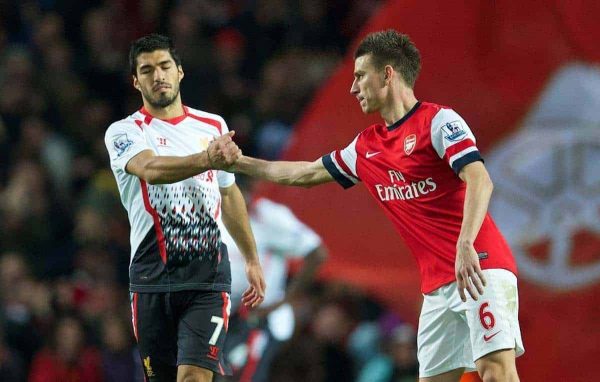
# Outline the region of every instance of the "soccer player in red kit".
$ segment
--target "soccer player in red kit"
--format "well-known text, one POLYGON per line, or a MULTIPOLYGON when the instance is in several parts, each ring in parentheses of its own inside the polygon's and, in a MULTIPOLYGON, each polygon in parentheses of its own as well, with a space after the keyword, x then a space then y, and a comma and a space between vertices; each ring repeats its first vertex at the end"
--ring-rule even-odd
POLYGON ((463 118, 450 108, 432 103, 418 101, 412 91, 420 69, 420 54, 408 37, 393 30, 370 34, 362 41, 355 54, 355 69, 351 92, 357 99, 364 114, 379 112, 385 124, 375 124, 360 132, 348 146, 324 156, 313 162, 270 162, 242 156, 230 170, 287 185, 311 186, 337 180, 345 189, 361 181, 389 218, 416 258, 421 274, 424 299, 419 323, 418 350, 420 381, 458 381, 465 370, 477 370, 484 381, 519 381, 514 359, 524 352, 518 320, 518 299, 515 261, 505 240, 489 215, 487 209, 493 186, 478 149, 474 135, 463 118))

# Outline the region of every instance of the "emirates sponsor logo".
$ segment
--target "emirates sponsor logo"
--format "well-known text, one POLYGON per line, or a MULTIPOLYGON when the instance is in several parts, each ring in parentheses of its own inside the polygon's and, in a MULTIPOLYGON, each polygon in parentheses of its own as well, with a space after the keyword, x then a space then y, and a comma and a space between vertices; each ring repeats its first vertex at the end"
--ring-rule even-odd
POLYGON ((404 150, 407 155, 410 155, 413 151, 416 145, 416 135, 414 134, 410 134, 412 135, 407 136, 404 141, 404 150))
POLYGON ((406 182, 405 178, 401 172, 396 170, 389 170, 388 173, 390 179, 391 185, 376 184, 375 186, 379 199, 385 202, 399 200, 408 200, 420 197, 436 190, 437 186, 432 177, 420 181, 406 182))

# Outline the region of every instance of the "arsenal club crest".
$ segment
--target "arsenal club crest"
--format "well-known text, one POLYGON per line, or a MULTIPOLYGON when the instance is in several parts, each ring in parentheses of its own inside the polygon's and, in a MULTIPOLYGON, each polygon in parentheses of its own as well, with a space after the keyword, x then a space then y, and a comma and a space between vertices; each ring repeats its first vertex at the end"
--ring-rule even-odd
POLYGON ((416 145, 416 135, 414 134, 410 134, 412 135, 407 136, 404 141, 404 150, 407 155, 410 155, 413 151, 416 145))

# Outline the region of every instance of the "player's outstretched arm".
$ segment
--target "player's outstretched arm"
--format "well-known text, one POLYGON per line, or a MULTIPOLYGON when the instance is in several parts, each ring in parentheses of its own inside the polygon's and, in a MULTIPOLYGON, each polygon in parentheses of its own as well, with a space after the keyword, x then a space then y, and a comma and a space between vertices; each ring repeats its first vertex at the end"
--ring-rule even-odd
POLYGON ((267 161, 242 155, 237 161, 229 170, 237 173, 241 173, 258 178, 285 185, 309 187, 333 181, 334 179, 324 166, 320 158, 313 162, 301 161, 267 161))
POLYGON ((146 150, 142 151, 131 159, 126 166, 126 171, 144 180, 150 184, 165 184, 174 183, 188 178, 204 172, 211 169, 223 169, 229 167, 233 163, 241 156, 241 152, 231 139, 235 132, 230 132, 222 136, 216 138, 210 145, 207 150, 199 153, 186 156, 158 156, 151 150, 146 150))
POLYGON ((245 202, 242 194, 235 182, 232 186, 220 189, 222 197, 222 216, 223 222, 240 250, 245 260, 246 266, 246 275, 249 283, 249 287, 244 293, 242 297, 242 301, 246 306, 255 307, 261 304, 264 299, 266 286, 262 269, 258 257, 255 240, 250 225, 245 202))

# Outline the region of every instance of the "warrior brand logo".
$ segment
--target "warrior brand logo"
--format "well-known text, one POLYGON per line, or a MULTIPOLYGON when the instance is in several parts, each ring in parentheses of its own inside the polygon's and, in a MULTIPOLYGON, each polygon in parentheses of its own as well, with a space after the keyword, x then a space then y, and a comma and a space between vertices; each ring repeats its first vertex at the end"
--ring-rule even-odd
POLYGON ((412 135, 407 136, 404 141, 404 150, 407 155, 410 155, 413 151, 416 145, 416 135, 414 134, 410 134, 412 135))
POLYGON ((113 146, 117 153, 118 158, 119 157, 129 149, 129 148, 133 143, 133 141, 129 140, 127 136, 127 134, 120 134, 113 137, 113 146))
POLYGON ((458 121, 449 122, 442 126, 442 130, 444 133, 444 138, 451 142, 456 142, 460 141, 465 138, 467 133, 465 132, 461 122, 457 120, 458 121))
POLYGON ((396 170, 387 170, 392 184, 391 186, 387 186, 380 184, 375 185, 379 197, 382 201, 405 200, 413 199, 437 190, 437 186, 432 177, 416 182, 411 182, 408 185, 402 173, 396 170), (403 185, 399 185, 400 182, 404 183, 403 185))
POLYGON ((218 358, 219 348, 216 346, 211 346, 213 345, 209 346, 209 352, 207 355, 207 357, 214 360, 218 360, 218 358))
POLYGON ((158 145, 161 146, 167 146, 167 139, 164 137, 157 137, 158 145))

